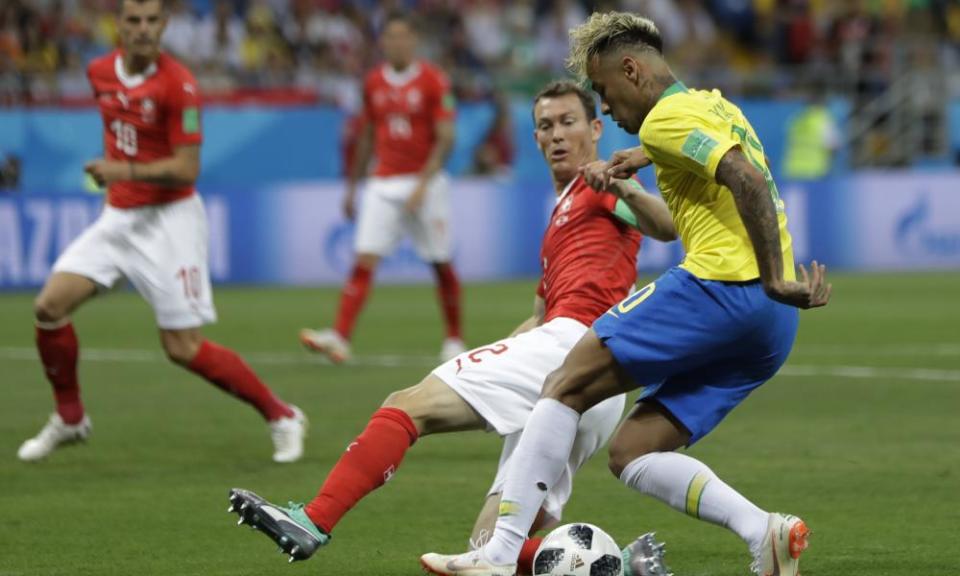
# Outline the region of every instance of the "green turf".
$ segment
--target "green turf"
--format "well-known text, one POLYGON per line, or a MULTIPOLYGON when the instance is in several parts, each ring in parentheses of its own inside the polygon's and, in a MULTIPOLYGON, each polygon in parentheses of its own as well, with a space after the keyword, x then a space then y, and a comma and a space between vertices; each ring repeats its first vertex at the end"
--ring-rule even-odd
MULTIPOLYGON (((330 320, 337 295, 334 290, 224 289, 216 297, 222 321, 207 331, 211 337, 257 359, 251 362, 282 396, 302 406, 313 421, 306 458, 293 466, 272 466, 266 429, 253 411, 156 356, 136 361, 81 361, 84 397, 96 427, 88 446, 62 450, 44 463, 24 466, 13 456, 20 442, 37 431, 51 408, 50 393, 35 360, 15 356, 31 353, 31 295, 0 295, 0 370, 3 386, 0 420, 0 575, 265 575, 274 574, 393 575, 418 573, 417 556, 426 551, 461 551, 496 465, 497 437, 479 433, 425 439, 415 447, 389 485, 360 504, 336 529, 334 542, 309 562, 288 566, 273 545, 226 514, 228 488, 247 487, 275 500, 310 498, 337 457, 388 392, 417 382, 430 367, 424 362, 395 367, 334 367, 315 363, 297 348, 296 333, 302 325, 320 325, 330 320)), ((804 515, 815 534, 804 562, 804 576, 956 575, 960 560, 954 532, 960 521, 960 380, 960 275, 837 277, 831 307, 803 315, 799 342, 789 366, 795 375, 780 376, 751 397, 716 432, 690 451, 763 507, 804 515), (831 375, 838 365, 875 369, 856 378, 831 375), (929 379, 913 379, 895 368, 928 369, 929 379), (796 375, 801 370, 821 371, 808 376, 796 375)), ((625 489, 596 458, 580 475, 565 519, 597 522, 623 544, 639 532, 654 530, 668 542, 668 558, 677 575, 747 575, 748 556, 738 539, 720 528, 699 523, 625 489)), ((357 331, 355 353, 431 356, 439 349, 438 311, 429 287, 378 287, 357 331)), ((90 304, 75 319, 82 344, 89 349, 158 350, 149 310, 131 293, 120 293, 90 304)), ((466 290, 466 326, 469 343, 480 344, 506 333, 529 312, 533 283, 468 286, 466 290)))

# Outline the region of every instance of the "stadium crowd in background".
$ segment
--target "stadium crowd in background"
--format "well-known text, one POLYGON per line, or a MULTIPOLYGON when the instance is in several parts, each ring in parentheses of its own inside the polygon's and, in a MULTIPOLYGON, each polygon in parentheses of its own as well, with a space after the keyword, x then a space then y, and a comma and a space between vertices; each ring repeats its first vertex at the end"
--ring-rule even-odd
MULTIPOLYGON (((960 3, 956 0, 755 0, 351 0, 168 0, 171 14, 164 46, 194 71, 207 95, 251 88, 297 87, 316 93, 320 100, 352 109, 358 105, 362 74, 377 58, 375 37, 386 12, 399 7, 415 8, 423 23, 425 56, 449 71, 460 100, 493 99, 499 91, 529 94, 546 79, 562 72, 568 30, 595 9, 616 9, 643 12, 659 24, 678 73, 691 84, 716 85, 729 94, 788 95, 807 78, 830 71, 836 81, 855 82, 854 90, 872 92, 890 81, 892 52, 907 39, 920 46, 914 60, 955 59, 960 51, 960 3)), ((5 0, 0 7, 0 104, 83 98, 89 94, 84 75, 85 63, 116 45, 115 0, 5 0)))

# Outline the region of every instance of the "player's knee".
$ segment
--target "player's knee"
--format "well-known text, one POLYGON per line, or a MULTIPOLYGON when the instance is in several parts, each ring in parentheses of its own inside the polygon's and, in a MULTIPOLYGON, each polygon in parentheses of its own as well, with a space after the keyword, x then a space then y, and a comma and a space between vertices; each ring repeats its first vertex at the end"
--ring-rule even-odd
POLYGON ((407 402, 407 390, 393 391, 389 394, 382 404, 382 407, 387 407, 400 409, 403 410, 407 402))
POLYGON ((582 392, 577 385, 573 378, 561 367, 548 375, 541 393, 541 397, 555 400, 567 406, 581 414, 591 407, 589 400, 582 392))
POLYGON ((34 315, 36 320, 40 322, 58 322, 67 316, 67 307, 48 296, 41 294, 34 301, 34 315))
POLYGON ((620 478, 625 468, 632 462, 638 458, 649 452, 643 447, 628 443, 619 438, 615 437, 611 441, 608 448, 608 468, 615 477, 620 478))
POLYGON ((170 337, 165 337, 163 340, 163 347, 168 360, 181 366, 187 366, 192 362, 199 350, 199 345, 186 338, 170 337))
POLYGON ((392 408, 400 410, 407 414, 413 422, 417 429, 419 434, 423 435, 430 432, 428 430, 426 415, 430 412, 422 406, 422 401, 417 399, 421 397, 415 394, 416 387, 393 392, 382 402, 382 407, 387 408, 392 408))

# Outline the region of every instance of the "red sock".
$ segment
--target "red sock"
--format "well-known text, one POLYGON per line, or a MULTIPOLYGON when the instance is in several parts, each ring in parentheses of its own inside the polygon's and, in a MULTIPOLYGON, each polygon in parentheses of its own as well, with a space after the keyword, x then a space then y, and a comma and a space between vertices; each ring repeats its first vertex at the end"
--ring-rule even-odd
POLYGON ((84 410, 81 400, 77 375, 77 367, 79 352, 78 341, 71 322, 59 327, 51 329, 36 327, 36 343, 46 376, 53 387, 57 412, 66 424, 76 424, 83 418, 84 410))
POLYGON ((533 537, 524 541, 518 558, 517 571, 520 576, 529 576, 533 574, 533 567, 535 555, 544 538, 541 537, 533 537))
POLYGON ((448 338, 461 338, 460 283, 451 263, 437 263, 434 267, 437 283, 437 289, 446 328, 446 334, 448 338))
POLYGON ((350 339, 356 320, 366 301, 372 279, 373 273, 371 269, 357 264, 353 269, 349 279, 343 288, 339 307, 334 327, 337 332, 346 339, 350 339))
POLYGON ((290 407, 277 398, 244 361, 240 356, 231 350, 218 345, 205 339, 187 368, 201 376, 221 389, 253 405, 269 422, 282 417, 292 417, 294 414, 290 407))
POLYGON ((381 486, 396 472, 407 450, 417 440, 418 432, 412 420, 404 411, 394 408, 381 408, 374 413, 363 432, 350 444, 326 479, 318 494, 305 508, 305 512, 320 529, 329 534, 342 517, 358 502, 368 494, 381 486))

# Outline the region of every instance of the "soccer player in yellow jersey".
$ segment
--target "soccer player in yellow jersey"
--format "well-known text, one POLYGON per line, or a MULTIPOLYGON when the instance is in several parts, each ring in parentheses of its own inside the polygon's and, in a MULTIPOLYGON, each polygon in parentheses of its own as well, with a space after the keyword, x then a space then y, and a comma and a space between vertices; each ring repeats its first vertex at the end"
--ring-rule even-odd
MULTIPOLYGON (((586 179, 598 191, 651 163, 655 166, 658 185, 669 207, 686 252, 684 262, 601 315, 546 382, 541 397, 528 420, 507 476, 494 535, 484 548, 459 556, 428 554, 420 559, 435 574, 512 576, 522 543, 547 492, 563 471, 581 413, 608 397, 641 388, 640 398, 611 441, 609 466, 624 484, 697 518, 727 527, 746 542, 753 556, 752 571, 763 576, 797 576, 800 553, 807 547, 807 527, 800 518, 762 510, 717 477, 704 463, 674 450, 696 443, 754 390, 775 374, 787 357, 796 335, 799 309, 826 305, 830 294, 824 267, 813 263, 811 275, 802 267, 797 281, 784 207, 768 168, 761 143, 742 112, 718 93, 690 89, 676 80, 662 56, 662 39, 653 22, 634 14, 615 13, 597 14, 571 32, 570 68, 590 81, 601 100, 601 110, 627 131, 639 134, 642 145, 580 168, 586 179)), ((637 561, 627 561, 626 574, 644 573, 637 561)))

